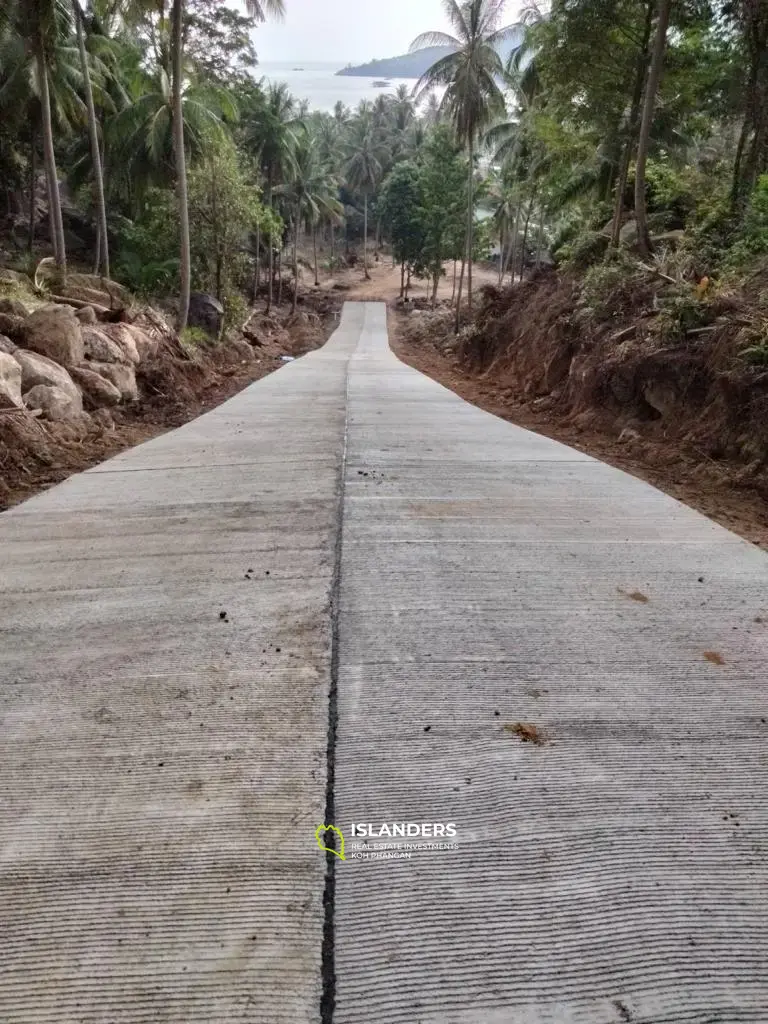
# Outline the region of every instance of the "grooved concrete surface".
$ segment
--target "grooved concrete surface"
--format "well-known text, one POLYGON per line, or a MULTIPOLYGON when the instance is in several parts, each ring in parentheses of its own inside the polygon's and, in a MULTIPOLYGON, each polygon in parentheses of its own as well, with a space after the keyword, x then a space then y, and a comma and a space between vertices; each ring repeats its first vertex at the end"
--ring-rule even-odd
POLYGON ((336 867, 337 1024, 732 1024, 768 1020, 768 556, 631 476, 485 414, 398 362, 386 347, 383 309, 374 307, 350 366, 348 455, 343 530, 336 765, 336 817, 346 830, 351 822, 455 822, 460 850, 415 852, 410 860, 348 860, 336 867), (543 747, 526 743, 504 725, 533 724, 551 738, 543 747))
POLYGON ((336 1024, 766 1024, 768 1020, 768 558, 758 550, 630 476, 476 410, 397 361, 387 349, 384 306, 347 304, 341 329, 323 350, 296 361, 193 424, 132 450, 0 516, 0 1021, 4 1024, 319 1024, 325 863, 312 834, 324 816, 334 563, 342 518, 335 804, 349 859, 335 864, 336 1024), (455 822, 459 851, 416 851, 410 860, 353 860, 352 822, 455 822), (531 723, 548 738, 538 747, 504 728, 531 723))
POLYGON ((313 830, 324 818, 331 643, 329 600, 334 569, 344 431, 347 358, 358 340, 361 312, 352 311, 343 330, 323 350, 291 363, 199 420, 123 454, 0 516, 0 738, 0 1021, 4 1024, 302 1024, 319 1018, 325 861, 314 845, 313 830))

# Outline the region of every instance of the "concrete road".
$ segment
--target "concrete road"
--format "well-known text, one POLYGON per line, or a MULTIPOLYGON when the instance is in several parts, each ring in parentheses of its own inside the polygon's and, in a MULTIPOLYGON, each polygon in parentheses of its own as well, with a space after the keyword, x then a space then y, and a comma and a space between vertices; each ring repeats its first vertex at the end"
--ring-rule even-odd
POLYGON ((768 556, 648 486, 587 456, 494 419, 398 362, 387 348, 384 306, 347 304, 341 327, 326 348, 288 366, 189 426, 143 445, 0 516, 0 650, 3 802, 0 820, 0 1020, 5 1024, 221 1024, 234 1021, 357 1024, 765 1024, 768 1020, 768 556), (354 837, 351 824, 433 826, 456 837, 354 837), (313 832, 329 813, 346 834, 346 861, 318 851, 313 832))

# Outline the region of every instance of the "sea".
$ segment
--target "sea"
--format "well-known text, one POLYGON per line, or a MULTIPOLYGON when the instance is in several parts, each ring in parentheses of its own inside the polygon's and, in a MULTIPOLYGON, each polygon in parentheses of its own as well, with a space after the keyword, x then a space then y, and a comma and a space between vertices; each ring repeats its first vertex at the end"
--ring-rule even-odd
POLYGON ((386 79, 339 76, 335 75, 340 69, 339 63, 317 62, 264 62, 259 64, 255 72, 256 76, 264 78, 269 83, 285 83, 292 94, 299 100, 308 99, 310 109, 331 112, 340 99, 348 109, 356 107, 361 100, 374 100, 381 94, 393 93, 400 84, 404 84, 412 90, 416 83, 416 79, 387 79, 387 87, 375 87, 374 81, 386 79))

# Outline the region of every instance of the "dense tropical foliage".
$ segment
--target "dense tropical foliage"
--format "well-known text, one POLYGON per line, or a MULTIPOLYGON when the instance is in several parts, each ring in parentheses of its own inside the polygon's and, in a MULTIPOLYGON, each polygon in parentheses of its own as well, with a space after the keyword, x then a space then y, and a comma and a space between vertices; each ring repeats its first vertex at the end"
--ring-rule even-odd
POLYGON ((260 294, 269 306, 285 294, 295 305, 302 266, 316 284, 320 273, 359 259, 365 277, 385 244, 401 268, 404 295, 414 275, 427 279, 434 298, 447 265, 459 266, 457 320, 466 266, 471 306, 473 260, 494 250, 500 281, 551 259, 610 278, 626 272, 623 253, 676 265, 672 275, 713 278, 738 273, 768 247, 768 9, 762 0, 558 0, 525 9, 517 25, 504 26, 502 0, 442 0, 453 32, 424 34, 415 44, 442 43, 450 47, 412 91, 405 87, 352 110, 312 111, 283 86, 260 82, 255 49, 259 21, 282 14, 283 0, 253 0, 241 10, 206 0, 7 0, 0 15, 0 184, 6 212, 5 259, 53 253, 60 276, 66 274, 68 254, 116 276, 141 293, 179 293, 182 325, 190 287, 209 289, 233 309, 260 294))

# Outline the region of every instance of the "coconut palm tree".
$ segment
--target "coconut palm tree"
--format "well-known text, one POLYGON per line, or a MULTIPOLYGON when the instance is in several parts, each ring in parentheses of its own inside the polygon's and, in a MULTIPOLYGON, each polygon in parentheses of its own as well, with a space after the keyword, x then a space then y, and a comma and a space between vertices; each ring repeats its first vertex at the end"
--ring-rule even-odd
MULTIPOLYGON (((10 68, 3 85, 3 99, 7 101, 26 83, 31 96, 35 97, 39 105, 40 119, 49 206, 50 232, 53 246, 57 277, 62 281, 66 275, 66 253, 53 134, 53 117, 52 78, 71 79, 71 55, 66 54, 62 47, 70 35, 69 9, 66 0, 11 0, 11 4, 4 4, 2 30, 7 35, 6 44, 16 49, 16 59, 13 65, 4 65, 10 68)), ((65 97, 65 105, 81 106, 76 93, 65 97)))
MULTIPOLYGON (((246 147, 254 154, 266 183, 267 205, 272 209, 274 189, 277 185, 289 179, 293 166, 297 139, 296 135, 299 125, 295 117, 295 101, 284 83, 270 84, 266 92, 265 102, 253 111, 245 128, 246 147)), ((270 239, 267 313, 271 310, 273 299, 274 261, 274 246, 270 239)))
POLYGON ((90 68, 86 50, 82 11, 79 5, 79 0, 72 0, 72 8, 75 25, 87 111, 88 127, 96 202, 96 209, 99 227, 99 261, 103 265, 105 277, 110 277, 109 245, 107 231, 106 208, 104 192, 104 183, 97 120, 94 102, 90 68))
POLYGON ((411 45, 411 51, 430 46, 440 45, 452 47, 452 52, 436 61, 419 80, 416 86, 417 101, 439 87, 446 89, 440 108, 453 123, 458 139, 468 149, 469 163, 466 245, 457 305, 456 323, 458 328, 464 266, 468 264, 468 297, 470 310, 472 305, 472 257, 474 214, 474 159, 476 143, 481 132, 505 111, 504 95, 499 85, 504 69, 497 47, 516 33, 516 26, 499 27, 505 0, 443 0, 444 11, 455 33, 435 32, 422 33, 411 45))
POLYGON ((365 104, 361 103, 358 115, 351 123, 345 143, 346 162, 345 167, 345 178, 350 187, 362 193, 364 200, 364 274, 365 280, 370 279, 367 258, 368 236, 368 209, 369 197, 374 191, 382 176, 382 164, 385 157, 382 147, 379 133, 370 110, 365 104))
MULTIPOLYGON (((183 84, 184 0, 173 0, 171 16, 172 33, 173 97, 172 109, 173 117, 174 148, 179 214, 181 246, 180 260, 181 288, 178 323, 178 329, 182 330, 186 325, 188 315, 191 277, 191 263, 184 135, 183 102, 183 84)), ((263 22, 269 14, 279 19, 285 14, 284 0, 244 0, 249 15, 263 22)))

